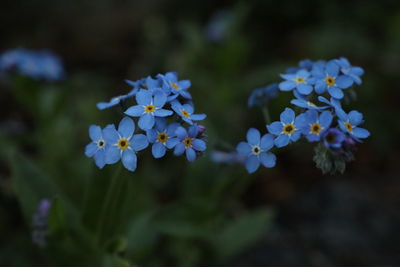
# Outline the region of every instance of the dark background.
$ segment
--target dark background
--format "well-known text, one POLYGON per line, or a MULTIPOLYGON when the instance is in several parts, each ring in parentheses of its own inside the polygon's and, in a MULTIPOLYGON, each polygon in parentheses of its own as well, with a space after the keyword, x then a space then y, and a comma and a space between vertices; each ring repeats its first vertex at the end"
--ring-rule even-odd
MULTIPOLYGON (((214 259, 211 248, 197 237, 187 242, 162 236, 152 243, 146 243, 146 251, 127 253, 127 258, 141 266, 391 266, 400 266, 399 232, 400 220, 399 138, 400 130, 400 85, 400 2, 395 0, 339 1, 137 1, 47 1, 43 0, 21 1, 2 1, 0 12, 0 51, 18 47, 33 49, 51 49, 63 59, 67 73, 66 81, 50 85, 39 99, 41 109, 33 111, 29 105, 32 100, 15 95, 9 83, 2 83, 0 107, 2 150, 15 150, 36 162, 51 177, 64 177, 60 183, 76 203, 83 201, 79 195, 84 191, 71 179, 78 171, 85 183, 100 173, 89 160, 83 157, 83 147, 88 142, 87 127, 92 123, 103 125, 119 121, 120 115, 114 111, 98 111, 94 104, 129 90, 123 79, 135 80, 145 76, 177 70, 181 78, 193 81, 191 91, 198 112, 208 114, 206 123, 209 139, 209 151, 221 147, 220 142, 234 145, 243 140, 249 126, 265 131, 265 123, 259 109, 247 109, 247 98, 253 89, 280 80, 279 74, 305 57, 314 60, 347 57, 352 64, 364 68, 363 84, 357 88, 358 99, 345 108, 360 110, 364 115, 365 125, 372 135, 355 152, 356 160, 348 165, 344 175, 323 175, 313 164, 313 145, 306 143, 297 143, 279 151, 277 167, 270 169, 263 169, 250 176, 239 166, 220 166, 211 162, 207 156, 182 171, 181 167, 192 164, 171 156, 156 162, 149 153, 143 156, 143 164, 131 178, 139 180, 129 185, 137 190, 131 201, 137 203, 135 210, 144 211, 166 206, 185 199, 185 195, 198 194, 200 206, 207 202, 206 188, 212 187, 216 180, 229 176, 231 185, 222 193, 228 201, 219 210, 229 218, 243 211, 251 211, 266 207, 274 210, 275 215, 253 242, 220 261, 214 259), (218 12, 226 12, 228 25, 226 32, 218 41, 207 39, 206 27, 218 12), (151 194, 153 201, 147 201, 147 196, 139 196, 141 188, 147 188, 142 195, 151 194), (183 249, 188 243, 193 249, 193 255, 183 249)), ((31 222, 22 216, 13 188, 13 170, 21 162, 2 154, 0 169, 0 266, 58 266, 56 262, 67 257, 62 253, 36 248, 30 238, 31 222)), ((271 103, 271 114, 275 120, 292 97, 289 93, 281 93, 280 97, 271 103)), ((143 238, 133 250, 138 251, 140 246, 143 238)), ((199 220, 209 220, 200 213, 199 220)))

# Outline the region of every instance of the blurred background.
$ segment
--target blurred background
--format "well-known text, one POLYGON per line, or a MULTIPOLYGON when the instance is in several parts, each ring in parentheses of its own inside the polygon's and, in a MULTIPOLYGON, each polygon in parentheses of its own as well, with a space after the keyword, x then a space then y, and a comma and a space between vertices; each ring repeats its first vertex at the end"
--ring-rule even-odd
MULTIPOLYGON (((400 91, 400 4, 397 0, 331 1, 215 1, 149 0, 145 1, 111 0, 88 1, 2 0, 0 12, 0 53, 12 48, 49 49, 62 58, 67 75, 62 81, 49 83, 19 77, 3 78, 0 84, 0 266, 147 266, 296 266, 374 266, 389 267, 400 266, 400 175, 400 111, 399 107, 400 91), (313 146, 307 142, 294 144, 279 151, 277 167, 271 169, 262 169, 249 176, 241 165, 227 166, 213 163, 208 155, 215 149, 230 150, 244 139, 248 128, 253 127, 265 132, 265 123, 260 109, 247 107, 247 99, 253 89, 281 80, 279 74, 303 59, 331 59, 346 56, 352 64, 364 68, 363 84, 356 89, 359 98, 345 110, 356 109, 362 112, 366 121, 364 125, 372 134, 355 152, 356 160, 347 165, 344 175, 322 175, 313 162, 313 146), (140 154, 139 166, 134 174, 124 170, 125 181, 117 200, 115 213, 108 216, 111 239, 104 248, 97 248, 91 240, 105 194, 116 166, 107 166, 101 171, 82 153, 89 140, 87 129, 90 124, 104 125, 119 122, 121 115, 117 109, 98 111, 96 103, 130 91, 125 79, 135 80, 167 71, 178 71, 181 79, 189 79, 197 113, 207 113, 208 153, 191 165, 182 157, 175 157, 170 153, 163 159, 155 160, 148 151, 140 154), (61 207, 52 219, 47 245, 41 248, 32 242, 32 216, 41 198, 48 198, 61 207)), ((291 93, 281 93, 270 105, 271 116, 275 121, 292 97, 291 93)))

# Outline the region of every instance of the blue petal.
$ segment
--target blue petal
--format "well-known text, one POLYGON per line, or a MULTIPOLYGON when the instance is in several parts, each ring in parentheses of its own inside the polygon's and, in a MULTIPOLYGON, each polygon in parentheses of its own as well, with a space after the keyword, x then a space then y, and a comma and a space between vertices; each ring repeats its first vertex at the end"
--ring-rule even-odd
POLYGON ((191 84, 190 80, 182 80, 178 82, 179 87, 182 89, 188 89, 191 85, 191 84))
POLYGON ((350 112, 349 111, 348 117, 349 121, 352 125, 356 126, 362 123, 363 121, 363 117, 362 113, 359 112, 355 110, 354 110, 350 112))
POLYGON ((340 88, 341 88, 345 89, 349 87, 353 84, 353 80, 348 76, 343 75, 339 76, 336 80, 336 85, 340 88))
POLYGON ((295 74, 280 74, 280 78, 281 77, 286 80, 293 81, 295 80, 296 76, 295 74))
POLYGON ((338 75, 339 71, 339 67, 336 63, 335 61, 329 61, 326 65, 326 70, 329 76, 336 77, 338 75))
POLYGON ((171 82, 172 82, 176 83, 178 79, 178 74, 175 72, 169 72, 165 74, 165 78, 169 80, 171 82))
POLYGON ((237 152, 242 155, 247 157, 248 156, 251 154, 251 147, 248 143, 244 142, 241 142, 237 145, 236 150, 237 152))
POLYGON ((329 105, 331 105, 330 101, 324 97, 322 96, 318 96, 318 99, 319 101, 329 105))
POLYGON ((296 86, 296 83, 293 81, 284 81, 280 83, 279 82, 279 87, 281 91, 289 91, 293 90, 296 86))
POLYGON ((91 125, 89 128, 89 135, 92 141, 97 141, 101 139, 102 139, 102 131, 100 127, 96 125, 91 125))
POLYGON ((294 132, 290 137, 290 140, 294 142, 296 142, 301 136, 301 132, 299 131, 294 132))
POLYGON ((323 94, 326 90, 327 86, 325 82, 326 81, 320 80, 318 80, 315 85, 315 90, 317 94, 323 94))
POLYGON ((344 132, 348 132, 348 131, 346 127, 347 126, 345 126, 343 121, 338 121, 339 126, 342 131, 344 132))
POLYGON ((282 134, 280 135, 274 140, 275 146, 279 148, 282 147, 283 147, 289 144, 289 136, 285 134, 282 134))
POLYGON ((178 138, 169 138, 166 143, 166 147, 169 149, 171 149, 177 145, 180 141, 178 138))
POLYGON ((329 94, 333 97, 337 99, 342 99, 344 95, 342 91, 342 90, 337 87, 333 86, 330 86, 328 89, 329 94))
POLYGON ((162 132, 166 130, 167 126, 167 122, 165 118, 160 117, 156 117, 158 118, 155 118, 155 128, 158 132, 162 132))
POLYGON ((184 108, 188 113, 192 114, 194 111, 194 107, 193 106, 188 104, 184 104, 183 106, 183 110, 184 108))
POLYGON ((182 142, 178 143, 175 147, 174 151, 174 155, 179 156, 183 154, 185 150, 185 145, 182 142))
POLYGON ((198 127, 195 123, 195 125, 190 126, 188 130, 188 136, 192 138, 193 138, 197 137, 198 133, 198 127))
POLYGON ((121 121, 118 128, 118 131, 122 137, 130 139, 129 138, 132 136, 135 129, 135 127, 134 123, 132 119, 128 117, 124 117, 121 121))
POLYGON ((157 93, 155 93, 154 100, 154 106, 158 108, 159 108, 163 107, 167 100, 167 95, 164 93, 160 91, 157 91, 157 93))
POLYGON ((127 149, 122 153, 122 162, 125 168, 132 172, 136 170, 137 164, 137 157, 134 151, 127 149))
POLYGON ((116 144, 119 139, 119 135, 115 128, 113 127, 106 127, 103 131, 103 136, 104 138, 108 144, 116 144))
POLYGON ((299 84, 297 85, 297 89, 301 94, 305 95, 309 95, 313 90, 313 87, 309 85, 305 84, 299 84))
POLYGON ((260 144, 260 146, 262 150, 266 151, 272 148, 274 144, 274 139, 273 135, 269 134, 265 134, 261 139, 260 144))
POLYGON ((293 122, 295 118, 295 114, 293 110, 289 108, 285 108, 285 110, 280 114, 280 118, 281 122, 286 124, 289 123, 293 123, 293 122))
POLYGON ((296 75, 299 77, 306 79, 307 78, 310 76, 310 72, 306 71, 308 70, 302 69, 298 71, 296 75))
POLYGON ((148 140, 146 136, 142 134, 135 134, 130 141, 130 145, 134 151, 140 151, 144 149, 148 146, 148 140))
POLYGON ((179 93, 181 96, 187 99, 191 99, 192 97, 190 93, 184 90, 180 90, 179 93))
POLYGON ((121 156, 121 151, 117 148, 119 147, 113 146, 108 146, 105 152, 106 153, 106 157, 105 159, 107 164, 113 164, 119 161, 121 156))
POLYGON ((144 111, 144 107, 140 105, 135 105, 137 106, 133 106, 127 109, 124 113, 127 115, 131 116, 136 117, 140 116, 145 113, 144 111))
POLYGON ((151 129, 154 125, 155 121, 154 116, 150 114, 145 114, 141 116, 138 123, 139 127, 143 130, 147 130, 151 129))
POLYGON ((206 144, 203 140, 199 139, 195 139, 192 141, 192 145, 194 149, 198 151, 202 151, 206 150, 206 144))
POLYGON ((352 134, 354 137, 362 139, 369 137, 370 135, 369 131, 363 128, 362 128, 357 127, 353 129, 352 134))
POLYGON ((186 149, 186 155, 187 159, 189 162, 193 162, 196 158, 196 153, 193 149, 189 147, 189 148, 186 149))
POLYGON ((192 114, 190 117, 190 119, 198 121, 199 120, 204 120, 206 118, 206 114, 192 114))
POLYGON ((188 136, 188 134, 185 128, 181 127, 178 127, 175 132, 175 134, 176 134, 178 138, 182 140, 188 136))
POLYGON ((176 132, 175 134, 177 128, 181 126, 180 125, 179 123, 170 123, 172 124, 168 125, 167 129, 167 133, 169 137, 171 137, 176 136, 176 132))
POLYGON ((360 76, 364 74, 364 70, 360 67, 352 67, 352 68, 351 70, 354 75, 360 76))
POLYGON ((318 112, 314 110, 310 110, 305 113, 307 117, 308 123, 315 123, 318 119, 318 112))
POLYGON ((172 111, 164 109, 157 109, 154 113, 155 116, 162 117, 166 117, 172 115, 173 113, 172 111))
POLYGON ((250 145, 258 145, 260 144, 260 140, 261 138, 260 133, 257 129, 253 128, 250 128, 247 133, 247 140, 250 145))
POLYGON ((333 117, 330 111, 325 111, 323 112, 322 112, 319 118, 320 123, 326 130, 329 127, 332 121, 333 117))
POLYGON ((98 148, 97 144, 96 144, 92 142, 88 144, 85 148, 85 154, 87 157, 91 157, 97 152, 98 148))
POLYGON ((254 155, 252 155, 246 159, 245 166, 247 170, 249 173, 253 173, 259 168, 260 164, 258 157, 254 155))
POLYGON ((103 149, 101 150, 99 150, 94 156, 95 164, 101 169, 106 165, 105 150, 103 149))
POLYGON ((259 159, 261 163, 264 167, 271 168, 275 166, 276 164, 276 156, 273 154, 269 152, 265 153, 261 153, 259 156, 259 159))
POLYGON ((152 100, 152 92, 148 90, 145 90, 141 89, 136 95, 136 100, 139 105, 147 105, 151 104, 152 100))
POLYGON ((146 133, 148 140, 150 143, 154 143, 157 139, 157 137, 158 135, 156 130, 155 129, 151 129, 146 132, 146 133))
POLYGON ((272 124, 268 125, 267 124, 267 128, 269 132, 270 133, 276 135, 280 135, 282 132, 283 126, 281 122, 273 122, 272 124))
POLYGON ((160 158, 164 156, 166 152, 166 150, 165 146, 161 143, 155 143, 152 147, 152 153, 155 159, 156 158, 160 158))

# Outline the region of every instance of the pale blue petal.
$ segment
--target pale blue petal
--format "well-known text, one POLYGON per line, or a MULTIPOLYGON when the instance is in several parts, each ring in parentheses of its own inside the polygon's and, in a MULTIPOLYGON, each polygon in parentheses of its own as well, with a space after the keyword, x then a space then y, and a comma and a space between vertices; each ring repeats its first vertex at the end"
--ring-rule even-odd
POLYGON ((184 90, 180 90, 179 93, 181 96, 187 99, 191 99, 192 97, 190 93, 184 90))
POLYGON ((192 138, 193 138, 197 137, 198 133, 198 128, 197 124, 193 124, 195 125, 190 126, 188 130, 188 136, 192 138))
POLYGON ((166 147, 169 149, 171 149, 177 145, 180 141, 178 138, 169 138, 166 143, 166 147))
POLYGON ((189 117, 193 120, 197 120, 195 121, 204 120, 206 118, 206 114, 193 114, 189 117))
POLYGON ((158 134, 156 130, 155 129, 151 129, 146 132, 146 133, 148 140, 150 143, 154 143, 156 141, 158 134))
POLYGON ((280 83, 279 82, 279 87, 281 91, 289 91, 293 90, 296 86, 296 83, 293 81, 284 81, 280 83))
POLYGON ((151 129, 154 125, 155 121, 154 116, 150 114, 143 114, 145 115, 141 116, 138 123, 139 127, 143 130, 147 130, 151 129))
POLYGON ((257 156, 253 155, 252 155, 246 159, 245 165, 246 169, 249 173, 253 173, 259 168, 260 164, 260 162, 257 156))
POLYGON ((192 141, 192 145, 194 149, 198 151, 202 151, 206 150, 206 144, 203 140, 199 139, 195 139, 192 141))
POLYGON ((267 124, 267 128, 269 132, 270 133, 276 135, 278 135, 282 133, 283 126, 281 122, 273 122, 272 124, 268 125, 267 124))
POLYGON ((188 134, 185 128, 181 127, 178 127, 175 132, 175 134, 176 134, 178 138, 182 140, 188 136, 188 134))
POLYGON ((237 152, 242 155, 247 157, 248 156, 251 154, 251 147, 248 143, 244 142, 241 142, 237 145, 236 150, 237 152))
POLYGON ((258 130, 254 128, 250 128, 247 133, 247 140, 250 145, 259 145, 260 143, 261 136, 259 131, 258 130))
POLYGON ((140 90, 139 91, 136 95, 136 100, 139 105, 147 105, 151 104, 152 100, 152 92, 148 90, 142 90, 144 89, 140 90))
POLYGON ((155 107, 159 108, 163 107, 167 100, 167 95, 164 93, 160 91, 157 91, 155 94, 154 99, 154 103, 153 103, 155 107))
POLYGON ((269 134, 265 134, 261 139, 260 144, 261 149, 265 151, 270 150, 274 145, 274 139, 273 135, 269 134))
POLYGON ((323 128, 327 129, 330 125, 332 121, 333 117, 330 111, 325 111, 323 112, 322 112, 319 118, 320 123, 323 127, 323 128))
POLYGON ((273 154, 269 152, 265 153, 264 152, 259 155, 259 159, 261 163, 264 167, 271 168, 275 166, 276 164, 276 156, 273 154))
POLYGON ((191 85, 191 84, 190 80, 182 80, 178 82, 179 87, 182 89, 188 89, 191 85))
POLYGON ((130 145, 134 151, 140 151, 148 147, 148 143, 149 145, 148 140, 146 136, 142 134, 135 134, 130 141, 130 145))
POLYGON ((274 140, 275 146, 279 148, 282 147, 283 147, 289 144, 289 136, 285 134, 282 134, 280 135, 274 140))
POLYGON ((92 141, 97 141, 101 139, 102 139, 102 131, 100 127, 96 125, 91 125, 89 128, 89 135, 92 141))
POLYGON ((329 94, 333 97, 337 99, 342 99, 344 95, 342 91, 342 90, 337 87, 333 86, 330 86, 328 89, 329 94))
POLYGON ((280 115, 280 120, 285 124, 289 123, 293 123, 293 122, 295 118, 295 114, 293 110, 289 108, 285 108, 285 109, 280 115))
POLYGON ((107 164, 113 164, 119 161, 121 156, 121 151, 117 148, 119 147, 113 146, 108 146, 106 149, 105 154, 106 152, 106 157, 105 159, 107 164))
POLYGON ((124 113, 127 115, 131 116, 136 117, 140 116, 145 113, 144 111, 144 107, 140 105, 135 105, 137 106, 133 106, 127 109, 124 113))
POLYGON ((350 87, 353 83, 353 78, 352 80, 349 76, 343 75, 339 76, 336 80, 336 85, 340 88, 346 89, 346 88, 350 87))
POLYGON ((195 161, 196 157, 196 153, 193 149, 189 147, 189 148, 186 149, 186 157, 189 162, 191 162, 195 161))
POLYGON ((329 76, 336 77, 337 77, 337 76, 339 72, 339 67, 336 63, 336 62, 332 60, 333 61, 329 61, 326 65, 326 70, 329 76))
POLYGON ((318 80, 315 85, 315 89, 316 93, 321 94, 323 94, 326 90, 327 86, 325 82, 326 81, 320 80, 318 80))
POLYGON ((297 89, 301 94, 306 95, 310 94, 313 90, 313 87, 309 85, 305 84, 298 84, 297 87, 297 89))
POLYGON ((184 104, 183 107, 183 109, 187 111, 188 113, 192 114, 194 111, 194 107, 193 106, 188 104, 184 104))
POLYGON ((185 150, 185 145, 182 142, 178 143, 175 147, 174 151, 174 155, 179 156, 183 154, 185 150))
POLYGON ((349 121, 352 125, 357 126, 363 122, 363 117, 362 113, 359 112, 355 110, 354 110, 350 112, 349 111, 348 117, 349 121))
POLYGON ((115 144, 117 143, 119 139, 119 135, 115 128, 113 127, 106 127, 103 131, 103 136, 105 140, 108 144, 115 144))
POLYGON ((106 164, 105 150, 103 149, 101 150, 99 150, 94 156, 95 163, 101 170, 106 164))
POLYGON ((298 140, 301 136, 301 132, 299 131, 294 132, 290 137, 290 140, 294 142, 298 140))
POLYGON ((85 153, 86 157, 90 157, 95 156, 93 155, 97 152, 98 148, 97 144, 93 142, 92 142, 87 145, 86 145, 85 149, 85 153))
POLYGON ((172 111, 164 109, 157 109, 154 113, 155 116, 162 117, 166 117, 172 115, 173 113, 172 111))
POLYGON ((132 172, 136 170, 137 164, 137 157, 134 151, 127 149, 122 153, 122 162, 125 168, 132 172))
POLYGON ((362 128, 357 127, 353 129, 352 134, 354 137, 362 139, 369 137, 370 135, 369 131, 363 128, 362 128))
POLYGON ((135 129, 134 121, 132 119, 128 117, 124 117, 121 121, 119 125, 118 130, 119 134, 124 138, 129 138, 132 136, 135 129))
POLYGON ((166 150, 165 146, 161 143, 155 143, 152 147, 152 154, 154 157, 155 158, 160 158, 164 156, 166 152, 166 150))
POLYGON ((158 118, 155 118, 155 127, 158 132, 162 132, 166 130, 167 126, 167 122, 165 118, 160 117, 156 117, 158 118))

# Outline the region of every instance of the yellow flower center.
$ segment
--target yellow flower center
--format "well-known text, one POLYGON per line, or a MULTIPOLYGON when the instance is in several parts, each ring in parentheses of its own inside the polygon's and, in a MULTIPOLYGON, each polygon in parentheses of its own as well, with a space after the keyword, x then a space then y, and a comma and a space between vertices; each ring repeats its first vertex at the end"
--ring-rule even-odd
POLYGON ((322 128, 320 124, 319 123, 315 123, 313 124, 312 124, 310 128, 310 132, 313 134, 319 134, 322 128))
POLYGON ((295 126, 291 123, 286 124, 283 128, 284 135, 285 134, 289 135, 295 132, 295 126))
POLYGON ((307 104, 308 106, 317 107, 315 104, 309 101, 307 101, 307 104))
POLYGON ((346 128, 349 132, 352 132, 353 128, 352 124, 348 122, 345 122, 344 124, 346 128))
POLYGON ((257 155, 259 155, 262 151, 260 147, 256 145, 257 146, 253 146, 252 149, 252 154, 257 155))
POLYGON ((164 132, 160 133, 159 133, 157 138, 158 142, 163 143, 165 143, 168 139, 168 135, 164 132))
POLYGON ((178 85, 178 84, 172 82, 170 83, 173 88, 177 90, 181 89, 180 88, 178 85))
POLYGON ((118 145, 119 149, 124 150, 127 148, 128 148, 129 144, 129 142, 126 138, 122 138, 118 141, 118 145))
POLYGON ((189 137, 188 137, 184 139, 183 142, 186 148, 187 148, 191 147, 192 143, 192 139, 189 137))
POLYGON ((301 77, 296 77, 295 80, 296 83, 304 83, 305 81, 305 79, 301 77))
POLYGON ((145 106, 145 112, 147 113, 151 113, 155 111, 155 106, 153 105, 149 105, 145 106))
POLYGON ((181 114, 185 117, 186 117, 186 118, 190 116, 190 114, 185 110, 181 110, 181 114))
POLYGON ((335 78, 330 76, 327 76, 325 79, 326 84, 329 86, 333 86, 335 83, 335 78))

